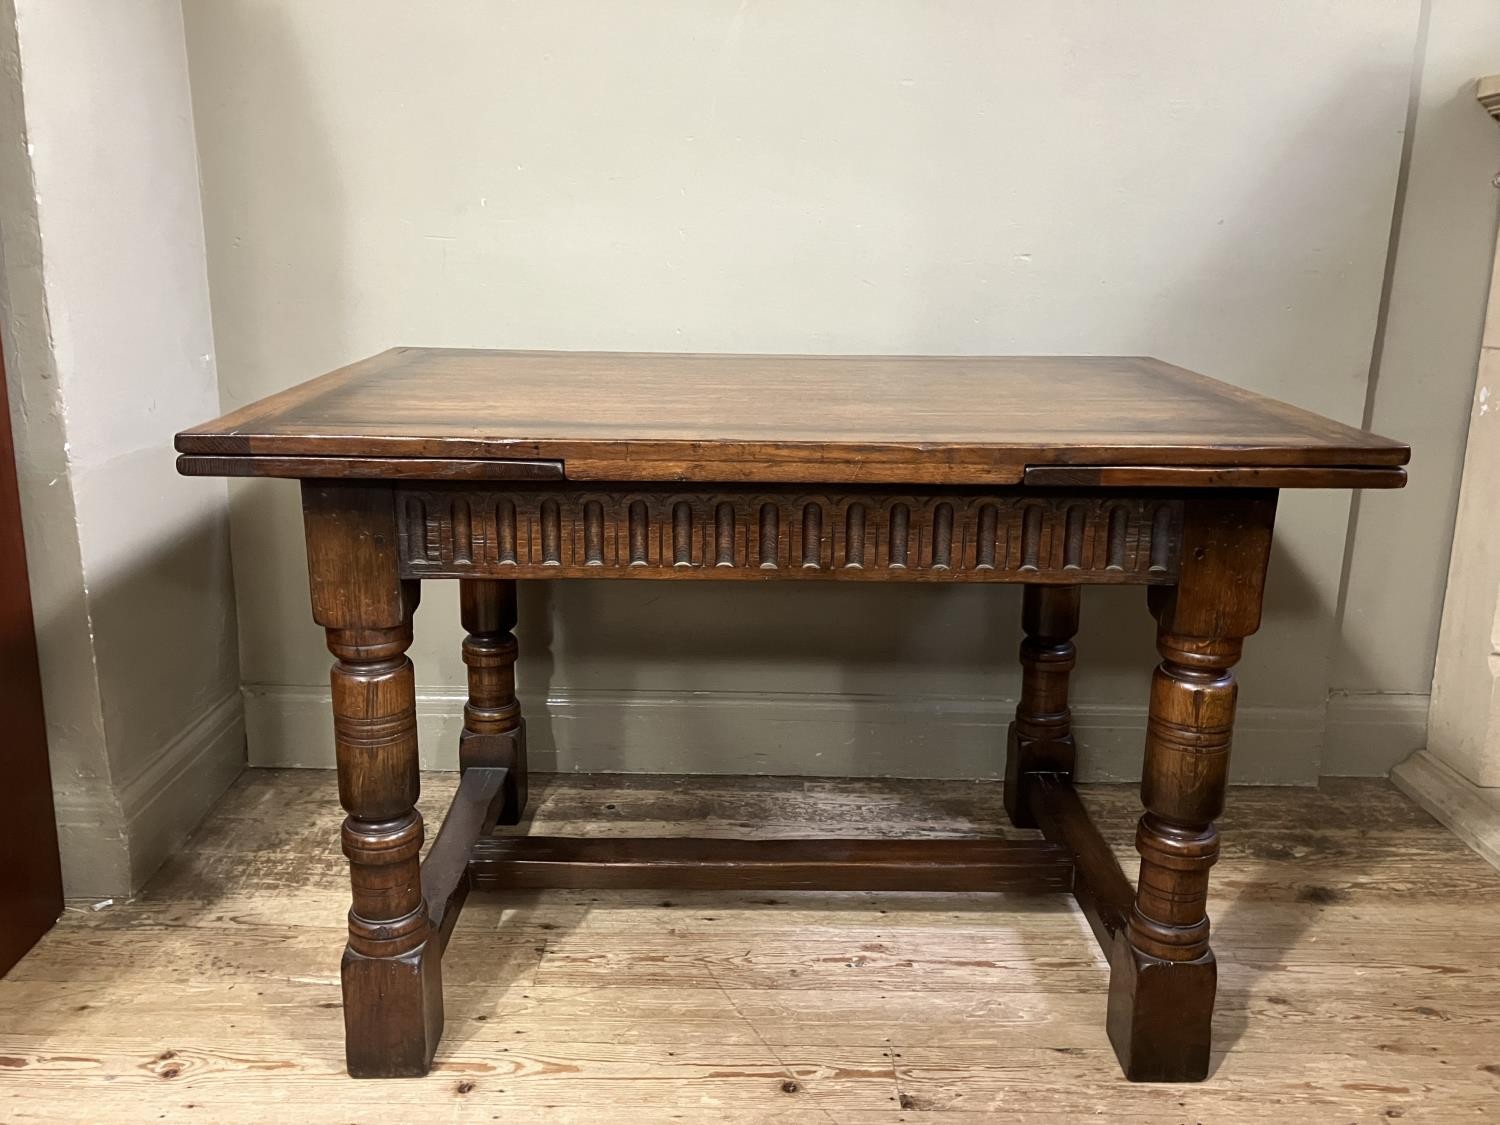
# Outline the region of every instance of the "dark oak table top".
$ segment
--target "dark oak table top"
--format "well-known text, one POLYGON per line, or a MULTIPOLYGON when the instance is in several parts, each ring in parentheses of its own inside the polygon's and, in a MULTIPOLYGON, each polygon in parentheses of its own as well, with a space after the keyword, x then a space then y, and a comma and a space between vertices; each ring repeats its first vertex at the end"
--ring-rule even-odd
POLYGON ((424 477, 428 478, 1021 484, 1400 486, 1408 446, 1172 365, 1146 357, 797 356, 542 352, 396 348, 302 384, 177 435, 183 472, 216 475, 424 477))

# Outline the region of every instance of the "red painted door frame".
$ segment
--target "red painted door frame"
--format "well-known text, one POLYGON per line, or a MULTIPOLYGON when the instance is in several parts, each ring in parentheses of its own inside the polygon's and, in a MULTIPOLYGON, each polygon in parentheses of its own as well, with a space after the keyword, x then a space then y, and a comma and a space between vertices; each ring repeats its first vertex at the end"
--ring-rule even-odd
POLYGON ((3 352, 0 348, 0 781, 6 792, 6 830, 0 834, 0 975, 4 974, 50 929, 62 912, 62 885, 35 632, 23 539, 14 445, 11 431, 3 352))

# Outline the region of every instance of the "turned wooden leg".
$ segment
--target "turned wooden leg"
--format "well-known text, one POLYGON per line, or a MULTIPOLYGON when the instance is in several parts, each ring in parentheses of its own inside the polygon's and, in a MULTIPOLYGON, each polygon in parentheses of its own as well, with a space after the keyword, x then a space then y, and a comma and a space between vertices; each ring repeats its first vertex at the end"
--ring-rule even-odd
POLYGON ((331 678, 340 801, 348 814, 342 829, 343 849, 350 863, 352 899, 342 973, 348 1072, 355 1077, 418 1076, 427 1072, 443 1028, 440 951, 421 890, 420 865, 424 823, 416 809, 419 781, 413 668, 405 654, 412 640, 411 620, 418 598, 418 583, 399 581, 396 570, 394 512, 389 489, 361 485, 308 483, 303 490, 315 619, 325 627, 329 649, 335 657, 331 678))
POLYGON ((1258 494, 1236 505, 1188 506, 1180 585, 1151 591, 1162 661, 1153 675, 1142 787, 1143 813, 1135 839, 1141 860, 1135 903, 1126 927, 1112 948, 1108 1032, 1127 1077, 1137 1081, 1201 1081, 1208 1073, 1217 966, 1209 945, 1208 878, 1220 850, 1213 822, 1222 811, 1237 690, 1232 668, 1241 655, 1242 638, 1258 628, 1264 570, 1269 551, 1274 499, 1258 494))
POLYGON ((1009 728, 1003 800, 1010 820, 1016 827, 1037 827, 1029 807, 1028 776, 1037 773, 1071 775, 1074 766, 1075 750, 1068 699, 1069 676, 1075 664, 1076 651, 1072 639, 1079 625, 1080 587, 1027 585, 1024 589, 1022 620, 1025 637, 1021 644, 1022 684, 1016 715, 1009 728))
POLYGON ((466 770, 472 766, 504 767, 508 770, 503 789, 503 801, 498 823, 512 826, 521 820, 528 797, 525 726, 515 694, 515 670, 517 643, 512 631, 518 618, 515 580, 477 580, 460 581, 461 617, 468 634, 463 643, 463 658, 468 670, 468 697, 460 746, 460 768, 466 770))

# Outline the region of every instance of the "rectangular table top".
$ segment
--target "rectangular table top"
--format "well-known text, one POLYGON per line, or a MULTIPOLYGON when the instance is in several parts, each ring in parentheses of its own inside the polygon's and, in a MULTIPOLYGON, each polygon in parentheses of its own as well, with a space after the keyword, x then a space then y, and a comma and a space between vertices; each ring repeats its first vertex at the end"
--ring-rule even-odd
POLYGON ((595 353, 396 348, 284 391, 177 435, 183 472, 223 475, 376 476, 654 481, 773 481, 983 484, 1219 484, 1399 487, 1408 446, 1149 357, 812 356, 595 353))

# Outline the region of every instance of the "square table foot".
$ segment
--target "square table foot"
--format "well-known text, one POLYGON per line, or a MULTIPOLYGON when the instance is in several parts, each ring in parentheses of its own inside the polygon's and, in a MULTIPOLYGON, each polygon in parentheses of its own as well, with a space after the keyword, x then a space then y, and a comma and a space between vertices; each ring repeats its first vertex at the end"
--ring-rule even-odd
POLYGON ((424 1077, 428 1072, 443 1030, 443 1002, 439 950, 430 941, 400 956, 374 959, 346 949, 342 964, 343 1005, 345 1021, 347 1070, 352 1078, 424 1077))
POLYGON ((1071 586, 1026 586, 1022 601, 1022 624, 1025 636, 1018 653, 1023 675, 1015 719, 1009 726, 1003 795, 1004 807, 1012 824, 1020 829, 1040 826, 1031 809, 1031 794, 1037 773, 1071 777, 1076 756, 1076 745, 1071 730, 1071 714, 1068 702, 1069 680, 1077 656, 1072 639, 1079 625, 1081 587, 1071 586))
POLYGON ((514 826, 522 823, 529 798, 526 766, 527 758, 525 722, 521 720, 516 728, 506 732, 480 733, 466 731, 460 736, 459 757, 460 766, 465 772, 471 768, 497 768, 506 771, 502 786, 502 801, 494 823, 503 826, 514 826))
POLYGON ((1122 934, 1117 936, 1110 956, 1111 976, 1108 1000, 1107 1032, 1127 1079, 1139 1082, 1198 1082, 1207 1077, 1210 1062, 1211 1022, 1216 983, 1216 962, 1211 951, 1194 961, 1174 962, 1150 957, 1133 948, 1122 934))
POLYGON ((1032 808, 1033 792, 1041 776, 1058 778, 1065 782, 1070 781, 1077 750, 1074 738, 1070 733, 1057 738, 1042 740, 1028 738, 1018 732, 1016 722, 1008 726, 1006 760, 1002 797, 1003 807, 1013 828, 1034 829, 1041 827, 1032 808))

